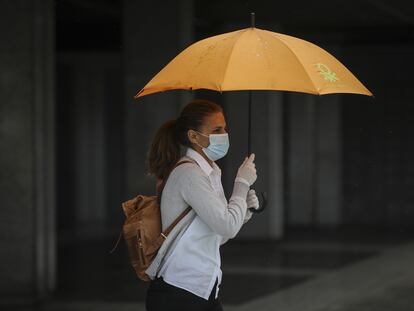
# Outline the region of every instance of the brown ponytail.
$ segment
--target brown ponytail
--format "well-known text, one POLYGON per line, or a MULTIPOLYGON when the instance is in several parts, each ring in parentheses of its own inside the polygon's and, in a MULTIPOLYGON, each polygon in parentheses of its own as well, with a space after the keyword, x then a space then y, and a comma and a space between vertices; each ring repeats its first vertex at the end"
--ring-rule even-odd
POLYGON ((222 106, 207 100, 196 99, 192 101, 183 108, 179 117, 168 121, 162 125, 156 133, 147 156, 148 170, 148 175, 156 177, 158 180, 162 180, 167 176, 173 167, 182 156, 182 147, 192 147, 192 143, 189 141, 187 133, 189 129, 200 131, 205 118, 211 114, 223 111, 222 106))

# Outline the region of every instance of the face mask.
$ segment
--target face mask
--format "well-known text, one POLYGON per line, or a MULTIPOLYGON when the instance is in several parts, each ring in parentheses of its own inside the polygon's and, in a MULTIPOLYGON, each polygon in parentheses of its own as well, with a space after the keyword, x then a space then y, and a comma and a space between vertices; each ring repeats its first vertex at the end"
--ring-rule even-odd
POLYGON ((202 146, 197 143, 197 145, 201 147, 203 151, 210 160, 215 161, 225 156, 226 155, 229 148, 229 140, 228 133, 220 134, 210 134, 209 136, 204 134, 197 131, 195 131, 204 136, 209 137, 209 141, 210 143, 208 147, 206 148, 202 146))

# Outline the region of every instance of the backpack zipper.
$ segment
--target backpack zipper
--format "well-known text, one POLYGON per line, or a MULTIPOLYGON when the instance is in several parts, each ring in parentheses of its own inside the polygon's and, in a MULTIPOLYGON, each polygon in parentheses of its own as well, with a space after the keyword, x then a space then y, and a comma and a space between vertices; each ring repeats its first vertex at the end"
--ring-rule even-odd
POLYGON ((141 262, 144 266, 146 263, 145 257, 144 255, 142 239, 141 228, 140 228, 137 230, 138 252, 140 256, 141 262))

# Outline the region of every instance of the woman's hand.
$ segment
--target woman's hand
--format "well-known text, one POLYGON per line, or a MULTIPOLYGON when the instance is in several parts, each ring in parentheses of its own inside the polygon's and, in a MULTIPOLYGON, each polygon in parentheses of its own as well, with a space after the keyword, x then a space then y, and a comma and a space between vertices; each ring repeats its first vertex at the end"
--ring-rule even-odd
POLYGON ((255 165, 254 161, 255 157, 255 153, 252 153, 248 158, 246 157, 244 161, 239 168, 236 177, 235 181, 238 181, 244 183, 249 186, 250 186, 256 181, 257 177, 255 165))
POLYGON ((254 189, 250 189, 247 195, 246 202, 247 202, 247 206, 248 210, 250 208, 258 209, 259 207, 259 202, 258 198, 255 193, 255 191, 254 189))
POLYGON ((248 222, 251 218, 253 214, 249 208, 259 209, 259 202, 258 198, 255 193, 255 191, 254 189, 250 189, 247 196, 246 201, 247 205, 247 209, 246 214, 244 220, 244 224, 248 222))

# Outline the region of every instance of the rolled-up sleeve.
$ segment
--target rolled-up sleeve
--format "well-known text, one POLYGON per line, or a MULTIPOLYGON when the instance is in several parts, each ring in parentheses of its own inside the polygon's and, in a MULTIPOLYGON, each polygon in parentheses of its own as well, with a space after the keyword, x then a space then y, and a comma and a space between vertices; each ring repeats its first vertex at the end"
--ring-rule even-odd
POLYGON ((221 200, 213 188, 207 176, 197 169, 187 169, 181 169, 179 190, 182 197, 185 202, 192 207, 202 220, 214 231, 225 239, 234 238, 241 228, 244 223, 247 210, 247 204, 246 200, 239 196, 232 195, 227 205, 221 200))

